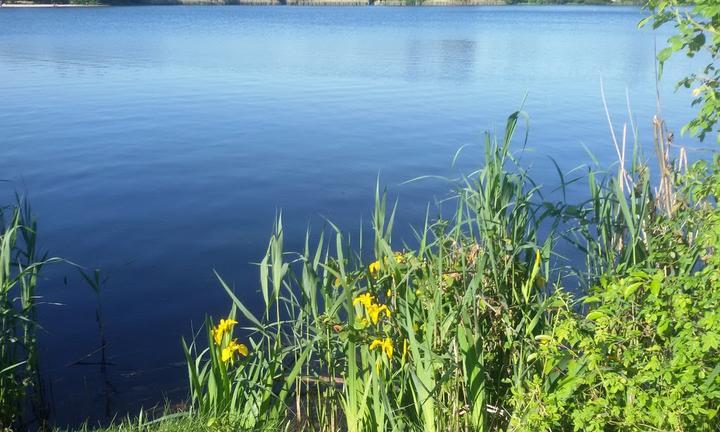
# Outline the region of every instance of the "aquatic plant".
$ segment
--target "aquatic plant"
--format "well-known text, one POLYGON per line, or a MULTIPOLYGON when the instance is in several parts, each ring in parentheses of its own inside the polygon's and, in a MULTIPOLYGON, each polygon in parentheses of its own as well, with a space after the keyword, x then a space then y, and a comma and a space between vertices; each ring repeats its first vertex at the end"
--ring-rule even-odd
POLYGON ((21 422, 29 420, 22 415, 29 410, 33 411, 35 419, 41 421, 47 418, 38 366, 37 341, 37 309, 39 276, 44 265, 59 260, 39 255, 37 249, 37 225, 26 202, 18 198, 16 205, 0 208, 0 429, 24 427, 21 422))

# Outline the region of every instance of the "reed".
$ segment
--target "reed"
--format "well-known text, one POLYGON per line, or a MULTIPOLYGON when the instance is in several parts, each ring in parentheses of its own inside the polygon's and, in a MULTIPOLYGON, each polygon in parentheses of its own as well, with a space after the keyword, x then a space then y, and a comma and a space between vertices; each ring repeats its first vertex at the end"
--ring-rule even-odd
POLYGON ((37 247, 37 224, 31 215, 30 208, 24 200, 18 198, 16 205, 0 209, 0 428, 25 428, 30 420, 43 421, 47 416, 39 372, 37 345, 37 315, 39 275, 44 266, 59 260, 39 254, 37 247))

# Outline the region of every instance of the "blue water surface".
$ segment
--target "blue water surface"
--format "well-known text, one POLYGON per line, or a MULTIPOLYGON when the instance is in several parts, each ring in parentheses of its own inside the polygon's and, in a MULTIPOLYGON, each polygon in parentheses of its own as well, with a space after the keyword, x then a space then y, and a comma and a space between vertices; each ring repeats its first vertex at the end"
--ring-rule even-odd
MULTIPOLYGON (((256 262, 264 252, 275 214, 283 211, 288 249, 300 249, 308 225, 319 231, 327 218, 354 233, 369 223, 376 178, 399 200, 398 235, 411 240, 408 224, 422 222, 427 203, 447 197, 448 184, 438 181, 402 182, 423 175, 453 176, 476 168, 482 159, 483 131, 502 129, 506 116, 522 105, 531 118, 528 148, 521 156, 538 182, 552 189, 559 183, 551 158, 566 172, 589 161, 587 148, 605 165, 616 159, 601 99, 602 81, 617 133, 628 120, 628 99, 641 142, 651 142, 651 120, 657 105, 654 55, 668 34, 636 29, 644 11, 622 7, 484 7, 480 8, 306 7, 176 7, 0 9, 0 178, 11 180, 0 185, 1 202, 12 202, 14 189, 27 193, 38 218, 43 249, 89 268, 101 268, 106 278, 100 298, 109 367, 99 370, 99 344, 96 297, 69 266, 50 267, 42 291, 45 301, 63 304, 41 306, 43 364, 57 424, 74 424, 89 416, 92 421, 106 421, 111 415, 186 397, 185 376, 180 340, 200 324, 206 312, 220 317, 230 305, 212 272, 217 269, 251 307, 259 308, 256 262), (455 167, 450 165, 456 150, 468 143, 455 167)), ((658 88, 668 125, 676 132, 691 116, 688 92, 673 93, 674 83, 691 64, 679 58, 668 64, 658 88)))

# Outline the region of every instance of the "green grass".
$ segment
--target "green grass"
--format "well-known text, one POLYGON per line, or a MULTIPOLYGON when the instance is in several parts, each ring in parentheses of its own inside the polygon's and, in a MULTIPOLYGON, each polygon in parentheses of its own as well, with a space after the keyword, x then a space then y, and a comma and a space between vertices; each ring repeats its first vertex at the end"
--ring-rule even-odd
MULTIPOLYGON (((190 432, 232 432, 242 429, 239 425, 226 419, 220 420, 209 417, 198 415, 189 415, 181 413, 168 414, 163 416, 161 420, 150 420, 142 413, 134 418, 127 418, 117 421, 112 425, 101 429, 95 426, 89 425, 85 425, 74 430, 80 432, 101 431, 108 432, 173 432, 177 431, 190 432)), ((280 425, 269 425, 264 431, 278 431, 280 425)))

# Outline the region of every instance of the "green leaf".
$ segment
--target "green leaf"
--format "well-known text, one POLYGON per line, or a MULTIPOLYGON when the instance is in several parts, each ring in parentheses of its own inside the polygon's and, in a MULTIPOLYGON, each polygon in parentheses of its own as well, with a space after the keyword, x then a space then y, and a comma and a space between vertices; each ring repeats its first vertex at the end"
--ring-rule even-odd
POLYGON ((606 316, 606 314, 600 311, 592 311, 594 312, 590 312, 586 317, 586 319, 590 321, 594 321, 598 319, 606 316))
POLYGON ((664 63, 665 62, 669 59, 673 52, 672 48, 668 47, 667 47, 663 49, 658 53, 657 58, 660 63, 664 63))

